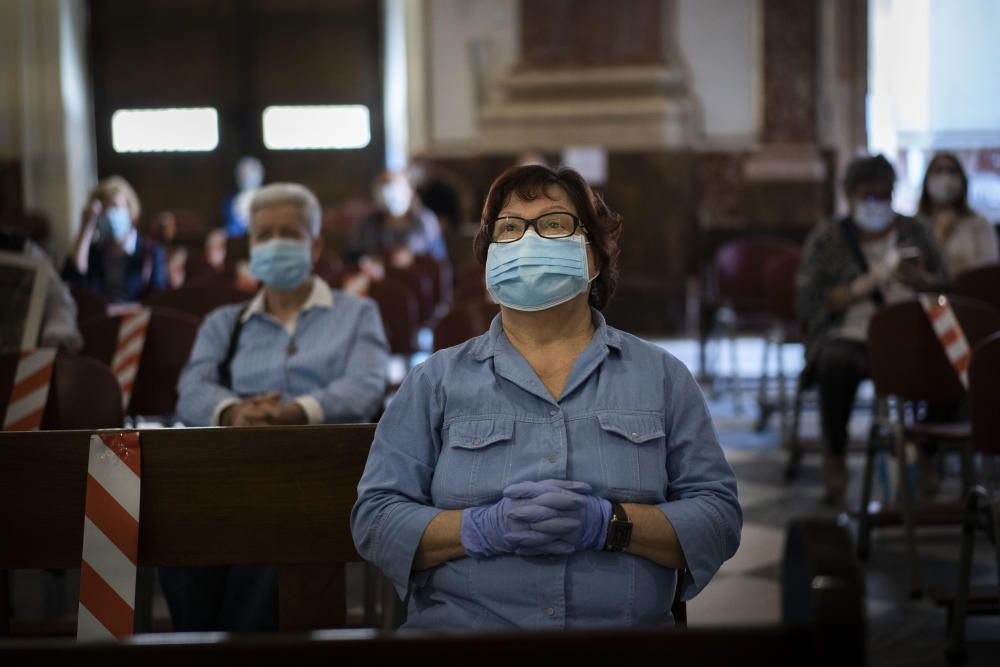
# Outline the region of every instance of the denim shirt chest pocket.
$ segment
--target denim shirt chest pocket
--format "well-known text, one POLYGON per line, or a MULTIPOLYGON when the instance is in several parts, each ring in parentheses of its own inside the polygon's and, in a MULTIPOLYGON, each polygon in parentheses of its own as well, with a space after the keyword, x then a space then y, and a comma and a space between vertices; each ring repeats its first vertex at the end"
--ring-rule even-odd
POLYGON ((663 502, 667 492, 664 416, 657 413, 604 412, 597 415, 597 421, 601 463, 609 498, 622 501, 649 503, 663 502))
POLYGON ((491 416, 463 418, 451 422, 443 435, 441 452, 435 467, 431 490, 435 505, 445 508, 462 508, 494 501, 500 498, 502 491, 509 482, 513 448, 514 420, 511 416, 495 415, 491 416))

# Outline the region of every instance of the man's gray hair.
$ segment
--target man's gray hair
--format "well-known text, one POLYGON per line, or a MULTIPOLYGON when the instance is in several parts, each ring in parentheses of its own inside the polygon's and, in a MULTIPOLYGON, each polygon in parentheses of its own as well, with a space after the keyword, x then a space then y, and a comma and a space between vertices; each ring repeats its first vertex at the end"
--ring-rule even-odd
POLYGON ((262 187, 254 194, 250 206, 250 224, 252 228, 253 215, 259 210, 270 207, 284 205, 290 205, 297 206, 300 210, 305 227, 311 237, 316 238, 320 236, 321 222, 321 208, 318 200, 311 190, 300 184, 294 183, 273 183, 262 187))

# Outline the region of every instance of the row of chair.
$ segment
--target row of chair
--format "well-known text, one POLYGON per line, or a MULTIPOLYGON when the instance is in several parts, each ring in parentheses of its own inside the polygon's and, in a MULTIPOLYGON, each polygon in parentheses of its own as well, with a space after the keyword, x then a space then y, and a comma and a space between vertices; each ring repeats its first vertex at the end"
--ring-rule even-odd
MULTIPOLYGON (((349 515, 375 428, 371 425, 214 429, 163 429, 141 432, 142 472, 138 567, 219 564, 271 564, 279 567, 279 625, 286 633, 353 626, 348 615, 344 565, 361 561, 350 538, 349 515), (236 480, 254 478, 254 493, 248 494, 236 480)), ((609 633, 497 634, 473 641, 452 635, 422 649, 416 638, 397 637, 395 647, 366 640, 362 647, 342 640, 374 639, 373 634, 331 635, 279 637, 252 646, 237 638, 210 647, 203 638, 145 638, 122 646, 50 643, 0 642, 0 661, 18 663, 30 661, 114 664, 127 660, 160 663, 184 658, 226 664, 241 655, 257 664, 294 661, 315 665, 338 657, 372 661, 378 656, 413 657, 412 651, 457 658, 456 650, 483 650, 477 661, 497 665, 496 654, 508 660, 545 654, 585 665, 620 655, 623 646, 639 657, 645 649, 691 658, 692 664, 729 664, 747 651, 768 657, 771 664, 864 664, 865 619, 862 576, 844 529, 831 523, 798 521, 788 528, 782 578, 782 625, 756 629, 683 629, 612 633, 614 647, 608 647, 609 633), (282 646, 286 654, 269 654, 267 646, 282 646)), ((0 569, 76 567, 79 563, 83 533, 84 495, 79 491, 87 475, 88 431, 0 434, 0 534, 11 538, 0 541, 0 569)), ((9 607, 0 613, 0 634, 21 635, 24 628, 12 623, 9 607)), ((376 616, 363 624, 388 630, 376 616)), ((0 590, 9 579, 0 575, 0 590)))

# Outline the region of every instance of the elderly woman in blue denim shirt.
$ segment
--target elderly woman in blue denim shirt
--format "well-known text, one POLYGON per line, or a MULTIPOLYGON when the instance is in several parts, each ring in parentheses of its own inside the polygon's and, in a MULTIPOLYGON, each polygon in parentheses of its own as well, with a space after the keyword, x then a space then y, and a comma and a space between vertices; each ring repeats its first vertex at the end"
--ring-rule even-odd
POLYGON ((698 593, 738 547, 742 520, 734 476, 722 453, 700 390, 686 368, 666 351, 607 325, 600 312, 616 288, 619 220, 575 171, 528 165, 507 170, 491 186, 474 248, 486 265, 487 287, 502 309, 486 334, 438 353, 410 373, 379 423, 352 515, 352 531, 359 552, 382 570, 408 600, 407 628, 462 629, 555 629, 602 626, 633 627, 670 625, 670 608, 680 572, 685 600, 698 593))

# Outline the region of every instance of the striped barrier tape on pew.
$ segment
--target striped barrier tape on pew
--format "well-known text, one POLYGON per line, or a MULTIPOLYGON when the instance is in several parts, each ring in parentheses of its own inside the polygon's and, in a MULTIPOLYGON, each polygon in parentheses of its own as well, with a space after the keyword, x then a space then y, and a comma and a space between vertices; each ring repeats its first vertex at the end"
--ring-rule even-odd
POLYGON ((15 372, 15 376, 3 424, 3 431, 32 431, 40 429, 49 391, 56 352, 56 348, 39 348, 34 350, 22 352, 15 372))
POLYGON ((968 368, 971 356, 971 351, 966 337, 948 299, 943 295, 936 296, 926 295, 920 295, 920 301, 932 325, 933 329, 945 352, 948 359, 958 375, 963 387, 968 388, 968 368))
POLYGON ((150 318, 151 311, 148 307, 122 316, 119 328, 116 349, 112 362, 112 369, 121 388, 123 406, 123 410, 127 410, 143 349, 150 318))
POLYGON ((140 501, 141 453, 138 431, 91 435, 86 492, 77 640, 119 639, 133 634, 137 563, 140 501))

